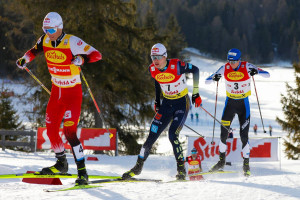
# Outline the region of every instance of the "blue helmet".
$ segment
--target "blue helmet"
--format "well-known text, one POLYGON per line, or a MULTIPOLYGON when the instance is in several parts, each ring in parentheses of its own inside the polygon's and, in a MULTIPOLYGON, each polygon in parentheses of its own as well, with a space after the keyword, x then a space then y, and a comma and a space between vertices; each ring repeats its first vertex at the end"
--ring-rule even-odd
POLYGON ((197 152, 196 148, 193 148, 191 151, 192 154, 197 154, 197 152))
POLYGON ((240 60, 241 58, 241 51, 238 49, 234 48, 232 49, 231 49, 228 51, 227 60, 231 61, 240 60))

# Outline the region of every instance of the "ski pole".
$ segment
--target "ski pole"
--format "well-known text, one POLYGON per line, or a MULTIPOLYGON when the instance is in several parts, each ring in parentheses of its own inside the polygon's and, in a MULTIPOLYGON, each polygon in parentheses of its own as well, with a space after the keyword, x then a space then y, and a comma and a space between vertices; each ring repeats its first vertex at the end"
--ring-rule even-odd
POLYGON ((197 134, 201 137, 205 137, 204 136, 196 131, 190 127, 184 124, 184 126, 191 130, 197 134))
POLYGON ((38 78, 25 66, 24 69, 30 74, 32 78, 36 80, 40 85, 41 87, 45 89, 45 90, 50 96, 51 93, 42 82, 40 82, 38 78))
MULTIPOLYGON (((214 116, 216 119, 216 115, 217 103, 218 89, 218 80, 217 82, 216 93, 215 108, 214 116)), ((214 138, 215 124, 215 120, 214 118, 213 129, 213 135, 211 143, 212 145, 214 142, 214 138)))
POLYGON ((226 127, 218 120, 210 113, 204 108, 201 106, 199 107, 201 108, 214 119, 224 128, 229 132, 229 129, 226 127))
POLYGON ((106 125, 106 123, 102 114, 97 103, 91 90, 83 73, 81 69, 82 68, 79 68, 80 70, 81 75, 86 85, 90 95, 93 101, 99 115, 103 123, 106 130, 106 132, 107 130, 109 134, 110 133, 106 125))
POLYGON ((258 96, 255 83, 253 75, 252 77, 253 81, 256 95, 257 99, 258 106, 260 114, 262 124, 264 133, 266 133, 264 126, 263 120, 260 107, 258 96))

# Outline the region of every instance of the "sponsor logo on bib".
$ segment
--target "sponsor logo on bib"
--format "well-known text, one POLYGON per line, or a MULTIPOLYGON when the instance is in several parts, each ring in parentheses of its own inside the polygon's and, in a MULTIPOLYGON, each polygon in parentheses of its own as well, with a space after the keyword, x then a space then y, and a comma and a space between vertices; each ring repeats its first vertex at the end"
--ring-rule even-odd
POLYGON ((244 76, 244 74, 240 72, 236 71, 238 72, 231 72, 227 74, 228 79, 233 80, 241 80, 244 76))
POLYGON ((64 62, 67 58, 67 57, 63 52, 55 50, 51 50, 46 52, 46 56, 47 60, 48 60, 54 63, 60 63, 64 62))
POLYGON ((200 163, 197 161, 191 161, 190 164, 192 165, 196 165, 200 163))
POLYGON ((169 82, 175 79, 175 75, 174 75, 170 73, 160 73, 162 74, 157 74, 155 77, 155 79, 159 82, 169 82))

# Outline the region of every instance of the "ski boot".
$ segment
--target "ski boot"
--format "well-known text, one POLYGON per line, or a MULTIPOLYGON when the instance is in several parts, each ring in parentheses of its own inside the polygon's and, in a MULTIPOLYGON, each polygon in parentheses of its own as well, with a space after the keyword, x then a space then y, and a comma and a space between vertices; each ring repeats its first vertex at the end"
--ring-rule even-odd
POLYGON ((55 164, 53 166, 44 168, 39 172, 37 172, 34 174, 47 175, 62 174, 66 174, 68 171, 68 163, 66 157, 66 156, 63 151, 63 153, 56 153, 56 156, 57 160, 55 164))
POLYGON ((143 166, 145 160, 139 157, 138 158, 136 164, 132 169, 126 172, 122 175, 122 179, 127 180, 125 179, 129 179, 136 175, 139 175, 141 173, 143 166))
POLYGON ((223 170, 225 163, 226 157, 225 152, 223 153, 220 152, 219 161, 208 171, 210 172, 214 172, 219 170, 223 170))
POLYGON ((251 175, 250 170, 249 162, 249 158, 244 158, 243 165, 244 176, 249 177, 251 175))
POLYGON ((178 172, 176 176, 176 179, 179 180, 185 180, 186 176, 185 164, 184 161, 177 161, 177 172, 178 172))
POLYGON ((88 185, 88 181, 89 181, 87 172, 85 168, 84 169, 78 170, 78 176, 75 182, 75 186, 82 185, 88 185))

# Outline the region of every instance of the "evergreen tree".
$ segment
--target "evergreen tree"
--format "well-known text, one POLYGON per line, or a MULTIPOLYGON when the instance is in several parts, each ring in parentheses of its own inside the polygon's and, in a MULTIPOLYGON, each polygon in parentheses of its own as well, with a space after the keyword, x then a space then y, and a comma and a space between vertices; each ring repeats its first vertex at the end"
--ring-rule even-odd
MULTIPOLYGON (((277 117, 277 122, 281 125, 283 130, 287 131, 287 140, 284 141, 285 148, 285 152, 288 158, 290 159, 294 159, 295 160, 300 159, 300 125, 299 121, 300 117, 300 63, 298 63, 293 65, 295 71, 296 83, 296 87, 293 87, 288 84, 286 84, 287 90, 287 94, 286 96, 282 95, 281 104, 282 102, 282 107, 284 114, 284 119, 277 117)), ((300 57, 300 52, 299 55, 300 57)))
MULTIPOLYGON (((8 89, 4 89, 2 85, 0 96, 0 129, 11 130, 17 130, 23 129, 22 123, 23 122, 19 121, 19 116, 17 115, 15 110, 13 109, 11 97, 14 94, 13 91, 9 91, 8 89)), ((8 140, 14 141, 19 140, 23 138, 23 139, 28 140, 22 136, 6 136, 5 139, 8 140)), ((8 147, 9 149, 20 150, 24 150, 24 148, 22 147, 8 147)))
POLYGON ((164 43, 167 49, 169 58, 178 58, 183 60, 184 58, 183 56, 182 58, 180 53, 187 45, 185 41, 185 38, 181 32, 181 28, 178 23, 175 16, 173 15, 171 15, 169 19, 166 27, 164 31, 164 33, 166 36, 164 43))
POLYGON ((0 95, 0 129, 12 130, 13 129, 15 130, 21 128, 22 126, 21 127, 22 122, 19 122, 19 117, 16 113, 16 112, 13 108, 11 98, 10 100, 10 96, 14 93, 13 92, 8 90, 9 89, 3 89, 3 86, 0 95))
POLYGON ((19 78, 22 73, 16 66, 15 62, 25 50, 28 45, 32 45, 34 37, 33 32, 33 24, 30 19, 24 17, 24 11, 20 9, 17 13, 14 9, 20 8, 19 1, 15 0, 8 1, 0 0, 0 62, 0 68, 1 70, 0 77, 11 78, 19 78))

